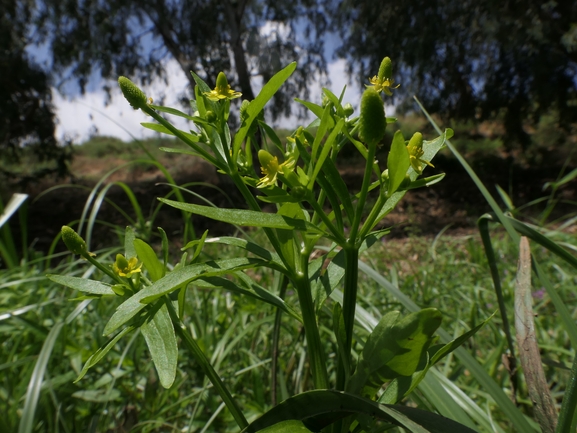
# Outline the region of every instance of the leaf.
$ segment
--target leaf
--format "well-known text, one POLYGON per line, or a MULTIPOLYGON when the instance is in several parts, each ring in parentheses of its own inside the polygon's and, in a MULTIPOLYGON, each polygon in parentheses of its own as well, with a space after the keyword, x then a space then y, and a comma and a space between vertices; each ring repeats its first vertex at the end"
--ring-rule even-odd
POLYGON ((179 202, 162 198, 158 198, 159 201, 184 211, 203 216, 219 221, 241 226, 263 227, 290 230, 311 231, 320 234, 324 232, 321 229, 305 220, 296 219, 276 214, 247 210, 229 209, 224 209, 179 202))
POLYGON ((158 111, 170 114, 177 116, 182 117, 189 120, 193 120, 193 117, 179 110, 169 107, 155 105, 151 105, 152 108, 158 111))
MULTIPOLYGON (((174 133, 164 126, 160 124, 147 122, 141 122, 141 126, 154 131, 174 136, 174 133)), ((180 130, 178 131, 187 137, 190 141, 195 142, 199 142, 199 136, 185 131, 180 130)))
POLYGON ((110 319, 104 330, 104 335, 109 335, 121 326, 130 320, 135 316, 150 303, 157 299, 198 278, 202 275, 206 277, 211 276, 222 275, 237 270, 252 268, 262 265, 266 265, 268 263, 257 259, 240 258, 236 259, 229 259, 186 266, 175 270, 157 281, 153 284, 141 290, 120 305, 110 319))
POLYGON ((459 347, 476 333, 492 319, 495 313, 477 326, 446 344, 440 344, 432 346, 428 349, 428 356, 420 362, 415 372, 410 376, 399 376, 391 381, 379 399, 379 402, 391 404, 397 403, 412 392, 421 382, 431 367, 459 347))
POLYGON ((352 377, 347 389, 350 393, 366 395, 373 397, 378 389, 386 382, 400 376, 411 376, 417 369, 419 365, 427 355, 427 350, 432 341, 432 336, 441 324, 442 316, 438 310, 433 308, 424 309, 400 319, 400 312, 391 312, 384 316, 368 338, 361 354, 356 372, 352 377))
POLYGON ((248 106, 245 111, 246 117, 236 135, 235 135, 233 147, 233 155, 237 155, 244 140, 253 122, 257 119, 258 115, 262 110, 266 104, 292 74, 296 68, 297 64, 293 62, 273 76, 263 87, 259 94, 248 106))
POLYGON ((388 196, 392 195, 399 187, 405 178, 405 176, 410 166, 410 160, 408 151, 401 131, 397 131, 394 135, 387 161, 387 166, 389 174, 388 196))
POLYGON ((307 108, 314 114, 316 115, 318 119, 321 119, 323 115, 324 110, 321 106, 308 101, 302 100, 298 98, 295 98, 295 101, 303 105, 307 108))
POLYGON ((537 420, 543 431, 551 433, 555 432, 557 417, 557 412, 554 405, 542 365, 542 361, 535 331, 534 315, 533 311, 531 289, 531 253, 527 237, 521 237, 519 252, 519 260, 515 285, 515 320, 516 338, 519 349, 519 356, 529 394, 537 420))
POLYGON ((155 282, 163 277, 165 273, 165 269, 161 262, 159 261, 155 252, 147 243, 140 239, 135 239, 133 244, 136 251, 138 257, 142 262, 144 266, 147 270, 150 277, 151 281, 155 282))
MULTIPOLYGON (((298 250, 295 249, 294 231, 292 230, 277 229, 276 231, 280 244, 280 252, 284 257, 284 262, 291 265, 294 270, 296 268, 299 258, 298 250)), ((295 203, 286 203, 281 206, 277 214, 296 219, 304 219, 303 211, 299 205, 295 203)))
POLYGON ((125 328, 121 331, 115 336, 105 345, 98 349, 95 353, 91 355, 85 363, 78 377, 74 380, 74 384, 83 378, 90 368, 97 364, 116 344, 119 340, 130 332, 135 328, 130 326, 125 328))
POLYGON ((259 431, 259 433, 298 433, 300 432, 305 433, 309 432, 312 433, 311 430, 307 429, 301 421, 293 420, 284 421, 275 424, 259 431))
POLYGON ((136 235, 134 229, 128 225, 125 230, 125 239, 124 243, 125 253, 125 258, 128 260, 132 258, 138 256, 134 247, 134 240, 136 239, 136 235))
POLYGON ((47 278, 54 282, 79 291, 97 295, 113 295, 115 294, 111 287, 111 285, 97 281, 78 277, 55 275, 47 275, 47 278))
POLYGON ((475 433, 473 430, 454 421, 431 412, 404 406, 379 404, 365 398, 347 393, 333 390, 316 390, 299 394, 286 400, 271 409, 244 429, 241 433, 255 433, 283 421, 293 420, 300 421, 309 429, 313 431, 319 431, 337 421, 351 415, 368 415, 378 420, 382 420, 416 433, 475 433))
POLYGON ((214 288, 218 288, 231 291, 231 292, 249 296, 274 306, 278 308, 297 320, 302 323, 302 317, 296 312, 294 308, 287 303, 281 298, 256 283, 243 273, 236 274, 241 280, 244 285, 239 284, 226 278, 220 277, 208 277, 199 279, 195 281, 195 285, 201 287, 214 288))
POLYGON ((164 388, 170 388, 175 380, 178 354, 178 349, 174 330, 167 307, 164 303, 151 319, 143 324, 140 329, 145 339, 158 374, 161 383, 164 388))
POLYGON ((121 398, 121 392, 116 389, 107 389, 105 390, 84 390, 75 392, 71 395, 76 398, 90 402, 97 403, 104 403, 121 398))

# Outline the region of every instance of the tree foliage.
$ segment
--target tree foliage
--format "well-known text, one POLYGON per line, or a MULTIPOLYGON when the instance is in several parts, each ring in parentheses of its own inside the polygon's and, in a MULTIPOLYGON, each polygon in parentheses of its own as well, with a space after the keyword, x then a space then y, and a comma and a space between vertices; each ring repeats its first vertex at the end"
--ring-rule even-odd
POLYGON ((1 0, 3 13, 0 17, 0 79, 0 150, 5 161, 17 162, 20 158, 24 147, 41 160, 52 160, 57 162, 55 170, 62 174, 66 171, 66 164, 69 154, 64 147, 59 146, 54 136, 55 126, 49 79, 45 72, 31 61, 25 50, 32 10, 29 2, 10 0, 1 0))
POLYGON ((522 126, 525 119, 535 121, 548 110, 555 109, 559 112, 561 124, 566 125, 577 120, 576 90, 577 56, 577 3, 569 1, 511 0, 430 0, 426 1, 410 0, 380 4, 365 0, 345 0, 333 4, 334 27, 341 32, 343 43, 339 51, 340 56, 351 60, 349 71, 359 72, 365 83, 385 54, 396 60, 396 70, 403 70, 402 76, 411 76, 410 82, 403 82, 397 95, 405 98, 416 93, 429 109, 456 118, 476 118, 483 120, 502 116, 510 141, 527 145, 528 137, 522 126))
POLYGON ((272 0, 126 0, 105 1, 101 0, 46 0, 41 3, 37 24, 42 31, 42 39, 50 42, 55 72, 76 79, 83 90, 91 74, 96 73, 105 78, 116 78, 120 75, 140 78, 141 82, 149 82, 158 76, 166 78, 164 59, 175 59, 190 82, 194 84, 189 71, 194 71, 213 84, 219 72, 225 71, 232 86, 240 89, 246 99, 254 99, 251 77, 260 76, 265 82, 277 71, 293 60, 300 61, 298 72, 284 89, 282 95, 274 100, 274 115, 290 113, 290 100, 296 95, 306 93, 306 86, 316 73, 325 73, 326 63, 322 54, 323 39, 312 35, 324 31, 327 22, 313 0, 300 0, 289 2, 279 2, 272 0), (300 20, 306 16, 308 21, 300 20))

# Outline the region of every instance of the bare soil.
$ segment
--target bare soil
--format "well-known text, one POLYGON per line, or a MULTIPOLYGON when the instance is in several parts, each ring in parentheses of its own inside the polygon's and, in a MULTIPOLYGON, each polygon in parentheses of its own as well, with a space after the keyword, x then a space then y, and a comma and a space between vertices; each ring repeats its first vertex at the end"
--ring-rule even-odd
MULTIPOLYGON (((409 234, 434 235, 447 226, 449 233, 469 233, 475 229, 476 220, 490 208, 468 175, 454 158, 439 154, 435 160, 435 169, 426 168, 425 174, 446 173, 445 180, 431 187, 410 191, 395 210, 381 222, 382 227, 393 226, 391 237, 403 237, 409 234)), ((58 234, 62 225, 69 224, 80 218, 91 191, 103 174, 125 162, 111 157, 96 160, 76 158, 72 167, 73 176, 63 181, 49 180, 29 184, 24 188, 13 185, 11 189, 31 194, 28 210, 28 241, 39 251, 46 252, 58 234), (46 192, 48 188, 63 184, 69 185, 46 192)), ((542 188, 545 183, 556 179, 561 169, 559 163, 530 167, 516 164, 513 158, 494 157, 474 160, 474 169, 500 204, 495 185, 499 185, 509 194, 515 205, 519 206, 546 195, 542 188)), ((190 162, 177 161, 173 175, 177 184, 196 183, 189 187, 194 192, 209 199, 219 207, 245 206, 245 201, 235 192, 235 187, 209 165, 201 161, 190 159, 190 162), (216 186, 226 192, 227 197, 208 185, 216 186)), ((137 166, 119 170, 108 178, 105 182, 124 182, 132 189, 146 217, 151 214, 158 203, 156 197, 168 195, 170 190, 162 173, 154 167, 137 166)), ((102 203, 97 220, 122 226, 128 222, 110 202, 134 216, 134 212, 126 194, 119 186, 112 186, 106 195, 108 202, 102 203)), ((180 211, 164 206, 154 221, 154 226, 163 228, 174 242, 181 238, 183 225, 180 211)), ((361 163, 352 160, 339 168, 344 181, 354 189, 360 186, 363 170, 361 163)), ((209 229, 212 236, 231 233, 231 226, 198 217, 192 217, 197 234, 209 229)), ((108 224, 98 224, 92 249, 118 243, 118 238, 108 224)), ((572 182, 560 190, 557 195, 563 201, 577 201, 577 182, 572 182)), ((575 205, 557 204, 553 217, 561 216, 575 211, 575 205)), ((15 236, 20 236, 16 217, 10 222, 15 236)), ((528 211, 535 215, 544 207, 541 203, 528 211)), ((203 203, 190 195, 184 194, 190 202, 203 203)))

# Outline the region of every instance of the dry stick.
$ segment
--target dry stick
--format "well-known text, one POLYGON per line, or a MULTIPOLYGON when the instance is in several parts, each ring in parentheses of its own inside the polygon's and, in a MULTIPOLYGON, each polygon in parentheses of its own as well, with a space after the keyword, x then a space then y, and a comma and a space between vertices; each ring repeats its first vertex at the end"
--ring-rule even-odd
POLYGON ((533 403, 537 420, 544 433, 554 433, 556 428, 557 416, 544 372, 535 333, 531 291, 531 255, 528 238, 521 236, 520 245, 519 260, 515 288, 515 317, 516 337, 519 348, 520 362, 524 372, 530 398, 533 403))

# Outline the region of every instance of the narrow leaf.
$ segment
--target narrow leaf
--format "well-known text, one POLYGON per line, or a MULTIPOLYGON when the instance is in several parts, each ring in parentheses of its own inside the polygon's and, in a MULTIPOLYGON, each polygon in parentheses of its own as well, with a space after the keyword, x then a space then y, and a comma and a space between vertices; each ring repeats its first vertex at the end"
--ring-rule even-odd
POLYGON ((145 339, 158 374, 161 383, 164 388, 170 388, 175 380, 178 354, 178 350, 175 333, 169 313, 165 304, 154 314, 152 319, 144 323, 140 329, 145 339))
POLYGON ((207 217, 215 220, 237 225, 242 226, 263 227, 290 230, 311 231, 317 233, 323 233, 318 227, 306 221, 275 214, 247 210, 229 209, 224 209, 179 202, 162 198, 158 198, 158 200, 176 208, 195 214, 207 217))
POLYGON ((116 293, 112 290, 111 285, 97 281, 83 278, 69 276, 55 275, 46 275, 50 280, 76 290, 87 293, 98 295, 113 295, 116 293))
POLYGON ((154 282, 162 278, 165 273, 165 269, 161 262, 159 261, 155 252, 149 244, 140 239, 135 239, 133 244, 138 257, 142 262, 144 266, 147 270, 151 280, 154 282))
POLYGON ((542 362, 535 332, 531 290, 531 254, 527 237, 521 237, 519 252, 519 260, 515 288, 515 320, 516 336, 519 347, 519 355, 527 385, 528 391, 532 401, 537 419, 544 433, 555 433, 557 415, 542 366, 542 362))
POLYGON ((401 131, 397 131, 394 135, 387 161, 387 166, 389 174, 389 179, 388 196, 392 195, 397 190, 404 179, 410 166, 410 160, 408 151, 401 131))

